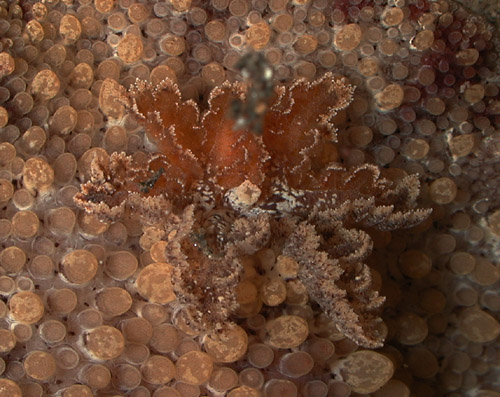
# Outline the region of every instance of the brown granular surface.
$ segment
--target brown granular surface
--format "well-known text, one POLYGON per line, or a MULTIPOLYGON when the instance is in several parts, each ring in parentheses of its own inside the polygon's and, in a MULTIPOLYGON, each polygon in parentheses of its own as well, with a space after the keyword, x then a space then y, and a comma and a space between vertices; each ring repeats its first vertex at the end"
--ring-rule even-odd
POLYGON ((498 363, 500 326, 500 102, 498 34, 489 24, 500 26, 497 0, 475 0, 462 4, 483 14, 485 19, 449 0, 165 0, 29 0, 0 2, 0 314, 0 397, 55 395, 68 396, 299 396, 496 396, 500 390, 498 363), (248 116, 263 120, 260 132, 241 133, 249 124, 248 116), (254 50, 263 56, 256 67, 246 55, 254 50), (240 106, 242 128, 231 128, 240 106))

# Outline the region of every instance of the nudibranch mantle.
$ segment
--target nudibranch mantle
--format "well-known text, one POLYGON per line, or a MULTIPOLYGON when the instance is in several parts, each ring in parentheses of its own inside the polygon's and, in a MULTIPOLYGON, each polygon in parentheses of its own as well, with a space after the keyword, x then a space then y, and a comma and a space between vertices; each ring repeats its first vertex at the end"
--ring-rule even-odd
POLYGON ((291 84, 276 87, 263 119, 261 134, 233 128, 235 121, 229 116, 233 100, 245 101, 246 84, 225 82, 209 94, 207 111, 201 112, 194 100, 183 101, 177 84, 168 78, 156 86, 140 80, 128 91, 120 90, 120 100, 144 127, 149 140, 155 144, 156 151, 139 160, 124 153, 114 153, 105 161, 94 161, 90 180, 85 182, 75 200, 80 207, 107 220, 114 220, 122 216, 133 216, 146 228, 156 228, 166 242, 165 258, 173 268, 172 283, 178 302, 187 306, 192 321, 209 330, 216 330, 230 324, 239 307, 234 291, 243 276, 242 258, 268 248, 297 262, 300 268, 296 279, 345 336, 366 347, 380 347, 384 337, 380 315, 384 299, 373 286, 371 269, 364 263, 373 246, 370 230, 392 230, 415 226, 429 216, 430 209, 415 209, 420 187, 418 176, 399 173, 383 175, 378 166, 369 163, 346 168, 340 160, 334 121, 336 114, 347 107, 352 100, 354 88, 342 78, 327 73, 312 83, 300 78, 291 84))

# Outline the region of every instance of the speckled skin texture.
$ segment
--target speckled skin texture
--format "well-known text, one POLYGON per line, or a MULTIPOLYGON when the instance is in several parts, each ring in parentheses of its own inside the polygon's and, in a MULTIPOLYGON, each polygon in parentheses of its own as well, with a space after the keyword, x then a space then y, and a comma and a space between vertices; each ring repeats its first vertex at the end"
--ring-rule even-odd
POLYGON ((500 88, 498 47, 499 1, 465 1, 467 10, 448 0, 14 0, 0 2, 0 396, 263 397, 286 393, 287 397, 409 396, 422 397, 498 397, 500 342, 500 88))

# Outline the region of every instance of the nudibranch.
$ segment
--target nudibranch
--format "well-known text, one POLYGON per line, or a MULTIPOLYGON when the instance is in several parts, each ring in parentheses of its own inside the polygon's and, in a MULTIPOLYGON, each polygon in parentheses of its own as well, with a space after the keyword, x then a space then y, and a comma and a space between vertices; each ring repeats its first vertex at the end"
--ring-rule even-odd
POLYGON ((246 129, 235 129, 230 109, 235 100, 244 102, 249 88, 241 82, 226 82, 211 91, 205 112, 192 100, 183 101, 177 84, 168 78, 156 86, 140 80, 127 92, 123 91, 121 100, 144 127, 147 139, 156 147, 146 160, 137 160, 123 153, 113 153, 108 160, 93 162, 91 179, 85 182, 75 200, 80 207, 105 219, 116 219, 124 214, 136 216, 144 226, 158 228, 166 243, 165 257, 172 268, 172 283, 178 302, 189 305, 193 321, 208 329, 218 329, 229 323, 238 307, 234 292, 242 273, 241 258, 264 248, 269 248, 296 261, 299 266, 298 279, 306 288, 310 296, 335 323, 340 331, 360 345, 368 347, 381 347, 384 336, 380 314, 384 299, 373 286, 371 269, 364 263, 373 246, 368 230, 392 230, 411 227, 426 219, 431 211, 427 209, 415 209, 420 186, 418 176, 389 172, 387 178, 375 164, 366 164, 348 167, 341 163, 334 120, 336 114, 351 103, 354 89, 343 78, 327 73, 312 83, 302 79, 275 88, 262 122, 260 135, 246 129))

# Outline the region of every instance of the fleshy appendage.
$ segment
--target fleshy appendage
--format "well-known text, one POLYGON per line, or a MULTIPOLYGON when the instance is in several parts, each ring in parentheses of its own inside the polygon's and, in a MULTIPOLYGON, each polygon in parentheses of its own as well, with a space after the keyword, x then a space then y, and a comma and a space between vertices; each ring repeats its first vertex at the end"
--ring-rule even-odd
POLYGON ((276 87, 263 120, 261 135, 248 130, 235 130, 230 109, 234 100, 245 101, 247 87, 241 83, 224 83, 212 91, 208 99, 208 109, 202 112, 194 101, 182 101, 178 86, 168 79, 156 86, 139 81, 120 99, 144 126, 148 139, 156 146, 156 152, 139 161, 123 153, 113 153, 108 160, 96 159, 91 166, 90 180, 82 184, 82 191, 74 198, 79 207, 108 221, 131 215, 145 227, 157 228, 166 244, 165 258, 173 266, 172 283, 178 301, 190 307, 192 319, 208 330, 217 330, 230 322, 238 307, 235 290, 242 276, 241 258, 268 247, 295 260, 300 265, 298 279, 306 288, 310 296, 346 336, 362 346, 373 348, 383 344, 380 316, 384 300, 373 287, 371 270, 365 263, 373 244, 367 229, 394 230, 415 226, 429 216, 430 209, 416 209, 420 185, 417 177, 400 171, 381 170, 374 164, 364 164, 348 168, 341 164, 333 119, 338 112, 347 107, 352 99, 353 89, 345 80, 328 73, 312 83, 301 79, 286 86, 276 87))

